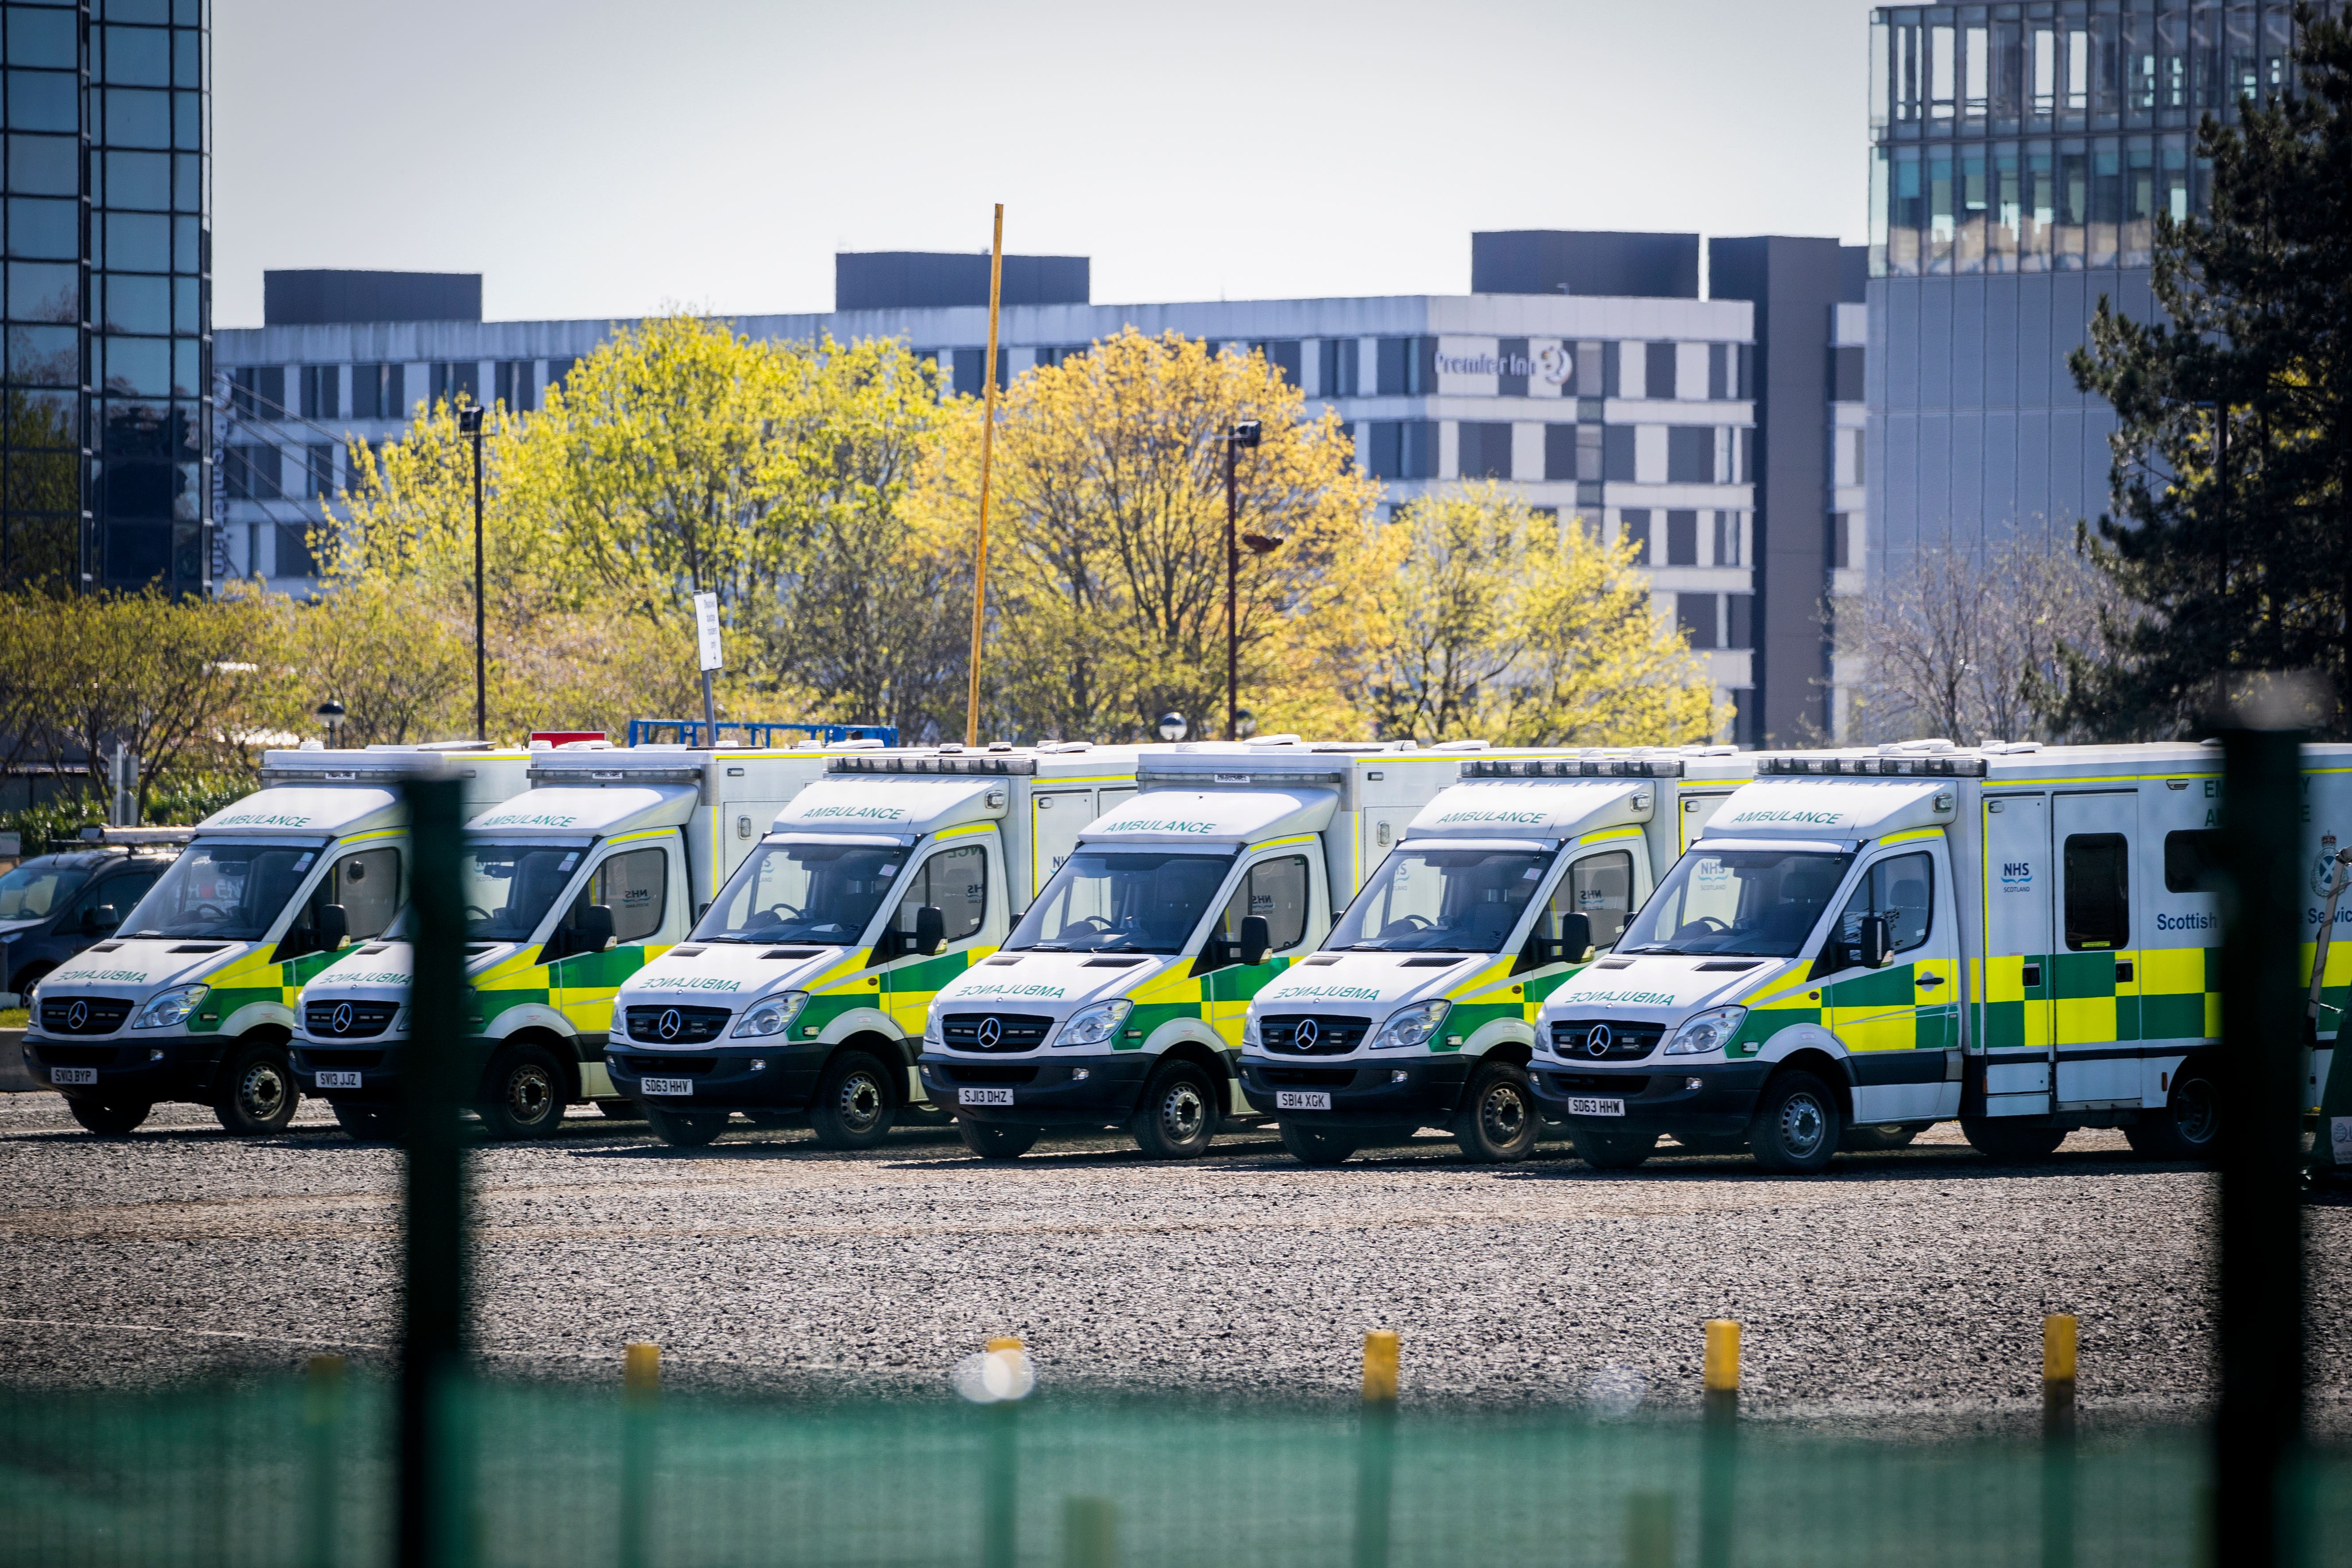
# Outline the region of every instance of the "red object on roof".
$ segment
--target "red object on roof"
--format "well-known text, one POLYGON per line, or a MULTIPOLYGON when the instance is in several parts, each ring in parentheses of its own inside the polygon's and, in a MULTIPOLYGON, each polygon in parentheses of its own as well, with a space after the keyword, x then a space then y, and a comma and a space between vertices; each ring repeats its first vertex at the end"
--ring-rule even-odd
POLYGON ((532 731, 528 739, 534 743, 543 742, 552 745, 560 745, 569 742, 587 741, 605 741, 610 738, 606 731, 532 731))

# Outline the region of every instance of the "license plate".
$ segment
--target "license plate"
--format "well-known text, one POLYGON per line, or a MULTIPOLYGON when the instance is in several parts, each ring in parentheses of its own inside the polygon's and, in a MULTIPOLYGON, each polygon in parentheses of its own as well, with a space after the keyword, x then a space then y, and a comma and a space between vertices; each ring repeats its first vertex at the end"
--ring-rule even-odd
POLYGON ((962 1105, 1011 1107, 1014 1102, 1013 1090, 1008 1088, 980 1088, 965 1087, 959 1089, 958 1103, 962 1105))
POLYGON ((57 1067, 50 1069, 51 1082, 55 1085, 96 1085, 98 1079, 96 1068, 89 1068, 57 1067))
POLYGON ((349 1070, 321 1070, 316 1073, 317 1085, 321 1089, 355 1089, 362 1087, 362 1076, 360 1072, 349 1070))
POLYGON ((648 1095, 690 1097, 693 1092, 693 1079, 685 1078, 646 1077, 640 1080, 640 1092, 648 1095))
POLYGON ((1327 1110, 1332 1109, 1331 1095, 1327 1091, 1276 1090, 1277 1110, 1327 1110))
POLYGON ((1625 1115, 1624 1103, 1622 1099, 1573 1097, 1568 1101, 1570 1114, 1587 1116, 1621 1117, 1625 1115))

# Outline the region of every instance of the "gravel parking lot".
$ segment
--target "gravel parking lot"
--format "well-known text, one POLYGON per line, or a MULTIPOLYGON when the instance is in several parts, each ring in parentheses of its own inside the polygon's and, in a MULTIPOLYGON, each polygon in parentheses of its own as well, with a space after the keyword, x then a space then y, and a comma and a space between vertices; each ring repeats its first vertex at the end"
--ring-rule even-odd
MULTIPOLYGON (((826 1154, 800 1133, 738 1129, 709 1150, 671 1151, 634 1125, 582 1114, 547 1144, 479 1149, 479 1348, 500 1374, 613 1379, 626 1340, 659 1342, 672 1383, 798 1395, 845 1391, 943 1392, 947 1368, 992 1332, 1022 1334, 1046 1380, 1245 1395, 1348 1398, 1364 1328, 1402 1331, 1405 1397, 1526 1404, 1641 1397, 1654 1408, 1696 1405, 1701 1320, 1724 1314, 1746 1323, 1747 1409, 1759 1416, 1831 1423, 2011 1426, 2035 1418, 2042 1313, 2080 1314, 2085 1412, 2163 1419, 2198 1411, 2211 1391, 2210 1177, 2132 1159, 2116 1133, 2076 1133, 2052 1163, 2025 1172, 1993 1167, 1941 1128, 1902 1152, 1843 1157, 1823 1179, 1770 1180, 1735 1158, 1664 1157, 1633 1173, 1593 1173, 1557 1144, 1519 1168, 1471 1167, 1434 1137, 1330 1171, 1293 1166, 1268 1132, 1243 1131, 1192 1165, 1151 1165, 1111 1138, 1050 1142, 1014 1166, 982 1166, 947 1131, 918 1130, 866 1156, 826 1154)), ((128 1142, 83 1136, 50 1094, 0 1096, 0 1311, 11 1382, 142 1384, 292 1368, 320 1351, 384 1363, 397 1333, 397 1154, 345 1139, 314 1106, 281 1138, 236 1142, 194 1107, 165 1107, 128 1142)), ((2315 1422, 2332 1432, 2352 1429, 2352 1325, 2325 1310, 2314 1314, 2315 1422)), ((2339 1302, 2352 1287, 2352 1206, 2307 1206, 2314 1302, 2339 1302)))

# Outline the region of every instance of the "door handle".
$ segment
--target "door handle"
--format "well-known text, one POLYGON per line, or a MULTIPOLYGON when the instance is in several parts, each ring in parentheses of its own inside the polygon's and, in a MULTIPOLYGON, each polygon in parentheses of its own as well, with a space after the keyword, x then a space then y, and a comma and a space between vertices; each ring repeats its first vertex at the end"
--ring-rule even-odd
POLYGON ((2023 965, 2021 983, 2027 986, 2039 986, 2041 983, 2041 966, 2037 963, 2023 965))
POLYGON ((2117 982, 2131 982, 2134 977, 2134 965, 2130 961, 2117 962, 2115 967, 2116 978, 2117 982))
POLYGON ((1937 987, 1945 983, 1940 976, 1929 974, 1916 977, 1915 982, 1917 987, 1924 989, 1937 987))

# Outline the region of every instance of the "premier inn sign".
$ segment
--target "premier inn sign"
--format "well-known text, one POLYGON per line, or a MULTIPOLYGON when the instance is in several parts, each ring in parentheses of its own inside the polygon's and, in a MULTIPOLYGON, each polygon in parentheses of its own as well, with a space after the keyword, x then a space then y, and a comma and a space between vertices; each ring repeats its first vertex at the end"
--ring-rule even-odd
POLYGON ((1550 343, 1531 348, 1529 352, 1507 353, 1492 348, 1447 353, 1447 345, 1442 345, 1433 361, 1438 374, 1444 376, 1502 376, 1523 377, 1552 386, 1564 386, 1573 374, 1573 356, 1563 343, 1550 343))

